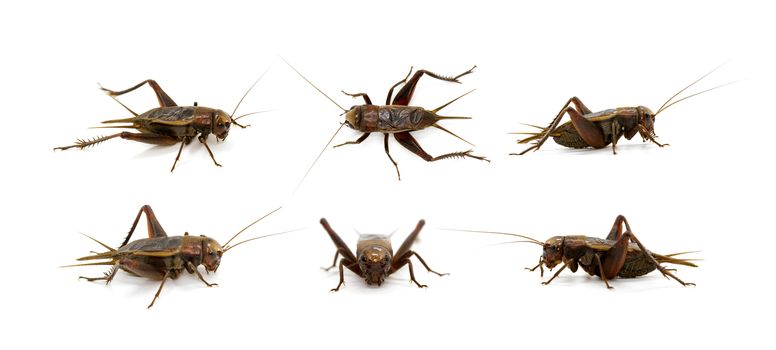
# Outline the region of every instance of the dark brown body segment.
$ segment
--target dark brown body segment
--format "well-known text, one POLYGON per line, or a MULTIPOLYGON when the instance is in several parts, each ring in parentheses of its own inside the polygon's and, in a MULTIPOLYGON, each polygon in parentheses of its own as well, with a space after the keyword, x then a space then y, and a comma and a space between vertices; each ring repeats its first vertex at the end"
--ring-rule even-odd
POLYGON ((393 133, 420 130, 433 125, 440 119, 436 114, 420 107, 387 105, 389 106, 365 105, 355 107, 361 117, 358 124, 353 126, 356 130, 368 133, 372 132, 393 133))

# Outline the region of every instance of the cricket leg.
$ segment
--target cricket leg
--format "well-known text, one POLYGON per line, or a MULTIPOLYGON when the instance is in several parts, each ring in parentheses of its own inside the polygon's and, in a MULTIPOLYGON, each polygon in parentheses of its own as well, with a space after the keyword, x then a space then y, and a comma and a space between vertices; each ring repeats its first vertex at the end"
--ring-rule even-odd
POLYGON ((423 285, 418 282, 415 277, 414 272, 413 266, 411 262, 412 261, 407 260, 406 259, 410 274, 411 282, 415 283, 419 288, 426 288, 427 286, 428 285, 423 285))
POLYGON ((535 271, 538 267, 540 270, 540 277, 543 277, 543 271, 544 273, 543 266, 543 260, 540 256, 539 262, 537 265, 532 268, 526 267, 525 269, 531 272, 535 271))
POLYGON ((490 162, 486 157, 471 155, 472 150, 461 152, 455 152, 433 157, 426 153, 419 144, 409 132, 405 131, 406 132, 395 133, 394 137, 400 144, 426 161, 431 162, 449 158, 459 157, 463 158, 467 157, 490 162))
POLYGON ((113 91, 100 86, 101 89, 106 92, 109 96, 113 97, 122 95, 130 92, 135 90, 143 85, 147 83, 154 91, 161 107, 165 107, 178 106, 162 89, 157 82, 151 79, 148 79, 132 87, 125 90, 119 91, 113 91))
MULTIPOLYGON (((578 97, 574 96, 567 101, 547 128, 543 128, 542 136, 530 147, 519 153, 513 153, 509 155, 522 155, 532 150, 537 150, 542 146, 555 130, 561 121, 564 114, 569 114, 575 127, 585 142, 592 147, 599 148, 603 147, 604 140, 602 131, 589 121, 581 116, 592 113, 582 102, 578 97), (577 109, 570 107, 572 103, 577 109), (576 110, 578 109, 583 113, 581 114, 576 110)), ((534 139, 530 138, 527 141, 534 139)))
POLYGON ((148 306, 147 308, 151 308, 154 304, 156 300, 159 296, 163 288, 165 283, 169 276, 170 272, 168 270, 164 275, 161 281, 161 283, 152 301, 148 306))
POLYGON ((90 282, 100 280, 104 280, 106 281, 106 285, 110 283, 115 276, 118 270, 119 263, 118 262, 112 266, 110 270, 104 273, 104 276, 100 277, 91 277, 79 276, 79 280, 84 279, 90 282))
POLYGON ((198 137, 199 141, 203 144, 210 156, 216 166, 221 167, 221 166, 215 159, 212 151, 206 141, 208 136, 207 134, 203 134, 198 137))
POLYGON ((394 89, 400 85, 406 82, 412 72, 413 68, 414 67, 411 67, 406 77, 400 81, 396 83, 389 89, 385 104, 388 105, 392 104, 391 103, 391 99, 393 94, 394 89))
POLYGON ((197 275, 199 279, 209 287, 216 286, 219 284, 215 283, 211 283, 207 282, 198 270, 196 266, 193 263, 189 262, 187 264, 188 269, 186 270, 191 271, 192 271, 197 275))
POLYGON ((561 267, 548 281, 544 282, 542 282, 543 285, 547 285, 553 281, 566 267, 567 265, 564 263, 561 267))
POLYGON ((337 249, 337 251, 348 264, 347 267, 352 271, 358 275, 363 276, 362 272, 358 269, 357 264, 353 265, 357 260, 356 256, 353 253, 347 246, 347 245, 335 231, 331 227, 326 219, 322 218, 320 222, 324 229, 328 234, 337 249))
POLYGON ((389 134, 385 132, 384 137, 384 147, 385 151, 391 162, 392 162, 396 169, 399 182, 401 180, 400 173, 397 162, 393 159, 389 152, 389 148, 388 143, 389 134))
POLYGON ((671 278, 675 280, 684 286, 695 286, 695 284, 693 283, 684 282, 673 274, 666 268, 660 265, 659 263, 638 239, 629 229, 628 231, 624 232, 620 238, 621 240, 626 241, 631 241, 637 244, 637 245, 645 254, 650 262, 667 278, 671 278))
POLYGON ((442 276, 449 275, 449 273, 440 273, 431 269, 422 257, 414 251, 410 251, 409 253, 410 253, 407 259, 409 259, 410 256, 414 255, 421 263, 427 270, 427 271, 435 274, 441 277, 442 276))
POLYGON ((616 145, 619 138, 617 133, 619 132, 619 128, 620 128, 619 124, 616 122, 612 122, 611 125, 612 145, 612 151, 615 156, 616 154, 616 145))
POLYGON ((654 143, 660 147, 670 146, 670 144, 666 143, 667 144, 662 144, 657 141, 651 133, 642 126, 639 126, 642 132, 640 134, 645 135, 648 140, 654 143))
POLYGON ((415 73, 398 92, 393 100, 392 105, 401 105, 408 106, 414 93, 415 88, 418 81, 424 74, 436 79, 450 82, 461 83, 458 79, 473 72, 476 67, 476 65, 469 70, 454 77, 447 77, 425 70, 416 71, 415 73))
POLYGON ((331 266, 327 267, 321 267, 324 271, 328 271, 335 267, 337 263, 337 258, 338 258, 340 253, 338 249, 335 253, 335 255, 331 266))
POLYGON ((340 144, 334 146, 334 148, 336 148, 344 145, 355 144, 359 144, 365 140, 370 134, 371 133, 367 132, 362 135, 356 140, 354 141, 350 141, 340 144))
POLYGON ((601 279, 603 280, 608 290, 609 289, 614 289, 609 284, 607 279, 606 274, 603 273, 603 266, 601 262, 599 254, 595 254, 594 256, 598 266, 600 274, 601 279))
POLYGON ((158 220, 153 211, 149 205, 143 205, 140 209, 126 237, 122 243, 119 247, 126 245, 129 241, 137 225, 142 214, 145 213, 147 224, 147 229, 149 238, 166 237, 168 236, 160 224, 158 220))
POLYGON ((82 149, 86 148, 117 137, 128 140, 151 144, 162 145, 171 145, 179 142, 176 138, 168 136, 144 133, 121 132, 112 135, 99 137, 91 139, 78 139, 75 144, 68 146, 54 148, 54 150, 66 150, 75 147, 82 149))
POLYGON ((354 94, 348 93, 343 90, 341 91, 344 95, 345 94, 354 98, 361 97, 362 97, 367 105, 372 105, 371 99, 369 97, 366 93, 356 93, 354 94))
POLYGON ((329 292, 335 292, 339 290, 340 288, 344 283, 344 267, 345 259, 341 259, 339 265, 339 282, 336 288, 332 288, 329 292))

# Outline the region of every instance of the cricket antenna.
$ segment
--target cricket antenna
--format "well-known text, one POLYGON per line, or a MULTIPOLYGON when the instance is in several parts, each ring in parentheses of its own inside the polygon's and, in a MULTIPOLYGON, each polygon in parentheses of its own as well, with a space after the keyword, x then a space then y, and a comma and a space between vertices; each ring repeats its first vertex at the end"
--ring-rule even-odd
POLYGON ((274 213, 282 208, 282 206, 275 209, 256 220, 242 229, 233 236, 222 246, 227 247, 228 247, 229 243, 235 238, 243 232, 249 228, 263 219, 274 213))
POLYGON ((336 102, 330 97, 326 94, 314 84, 303 75, 293 66, 284 58, 281 56, 279 56, 284 62, 309 84, 339 108, 343 110, 344 112, 348 112, 348 110, 344 108, 336 102))
POLYGON ((270 65, 259 77, 250 87, 245 93, 239 101, 230 115, 232 122, 239 126, 243 128, 245 128, 245 127, 237 123, 236 124, 236 119, 246 116, 251 114, 247 114, 237 118, 233 118, 237 110, 245 98, 250 92, 266 74, 272 66, 272 64, 270 64, 270 65))
MULTIPOLYGON (((543 246, 544 244, 543 242, 527 236, 513 233, 494 231, 469 230, 468 230, 443 228, 443 230, 452 231, 462 232, 477 233, 483 233, 503 235, 513 236, 523 238, 529 241, 514 241, 517 242, 524 242, 537 244, 543 246)), ((508 243, 513 243, 511 242, 505 242, 508 243)))
POLYGON ((241 244, 251 241, 269 237, 274 236, 280 235, 298 231, 306 229, 304 228, 296 228, 298 229, 294 229, 275 233, 265 235, 252 238, 242 241, 230 246, 225 246, 223 249, 224 253, 229 250, 241 244))
POLYGON ((683 88, 673 95, 659 108, 655 114, 655 116, 670 106, 676 103, 686 99, 711 90, 727 85, 731 84, 733 83, 729 83, 722 85, 718 86, 714 88, 703 91, 681 99, 671 103, 671 101, 683 92, 694 85, 702 80, 729 62, 729 60, 719 65, 690 84, 683 88))
POLYGON ((296 187, 292 195, 292 196, 295 195, 298 190, 314 166, 320 158, 324 152, 333 141, 336 136, 345 124, 346 123, 341 123, 339 127, 335 132, 327 143, 320 152, 306 172, 296 187))

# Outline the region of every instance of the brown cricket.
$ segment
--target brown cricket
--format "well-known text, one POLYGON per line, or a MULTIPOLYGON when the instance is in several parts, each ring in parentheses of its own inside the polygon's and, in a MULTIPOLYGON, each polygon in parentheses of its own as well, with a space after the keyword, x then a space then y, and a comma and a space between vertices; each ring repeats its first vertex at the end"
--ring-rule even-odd
MULTIPOLYGON (((427 75, 436 79, 449 82, 460 83, 459 78, 472 73, 476 66, 454 77, 447 77, 425 70, 418 70, 412 75, 413 67, 405 78, 396 83, 389 89, 385 105, 374 105, 366 93, 349 93, 342 91, 346 95, 353 97, 362 97, 366 104, 353 106, 349 110, 342 107, 317 87, 286 61, 289 66, 306 81, 344 112, 345 120, 333 135, 332 140, 341 129, 343 125, 363 133, 358 139, 333 146, 336 147, 352 144, 361 144, 372 132, 379 132, 384 134, 384 149, 389 159, 395 167, 400 181, 401 178, 397 162, 390 156, 388 145, 389 136, 393 135, 400 145, 428 162, 457 157, 463 158, 467 157, 491 162, 484 157, 470 154, 473 150, 449 153, 437 156, 430 156, 409 132, 417 131, 430 127, 435 127, 473 146, 474 145, 438 124, 439 121, 449 119, 471 119, 471 117, 465 117, 441 116, 436 113, 474 90, 468 92, 432 110, 409 105, 418 81, 422 76, 427 75), (394 88, 404 84, 397 94, 393 97, 394 88)), ((331 139, 323 149, 328 147, 331 139)))
POLYGON ((256 220, 238 232, 222 246, 214 239, 203 235, 197 236, 189 235, 187 231, 183 236, 168 236, 160 224, 150 206, 145 204, 139 211, 127 236, 118 248, 113 248, 92 237, 84 235, 109 250, 108 251, 78 258, 79 261, 103 260, 97 262, 68 265, 63 267, 106 265, 111 266, 110 270, 101 277, 78 277, 90 281, 105 280, 107 285, 111 282, 119 269, 123 270, 131 275, 162 281, 148 308, 152 307, 159 296, 167 278, 176 279, 185 271, 191 274, 196 274, 199 279, 209 287, 217 285, 206 281, 198 270, 198 265, 203 265, 207 273, 216 271, 220 265, 221 259, 224 253, 241 244, 255 240, 287 233, 293 231, 287 231, 260 236, 229 245, 232 240, 253 225, 280 209, 278 208, 256 220), (129 241, 143 212, 145 213, 149 238, 129 241))
POLYGON ((337 291, 344 283, 344 266, 357 275, 365 279, 368 285, 376 284, 380 286, 387 277, 407 265, 409 269, 411 282, 415 283, 420 289, 428 286, 419 283, 415 278, 413 265, 410 259, 414 255, 428 271, 440 276, 448 275, 445 273, 440 273, 431 269, 421 256, 410 249, 425 224, 425 220, 420 220, 416 227, 404 241, 396 253, 394 254, 389 236, 385 235, 365 234, 360 235, 356 248, 356 255, 351 251, 347 245, 331 227, 324 217, 319 221, 329 235, 337 249, 331 266, 324 269, 328 271, 336 266, 338 257, 342 257, 339 261, 339 284, 330 291, 337 291))
POLYGON ((682 281, 661 264, 666 263, 693 267, 697 267, 693 259, 682 259, 675 256, 694 252, 686 252, 663 255, 649 251, 645 247, 633 233, 626 218, 620 214, 616 219, 606 239, 580 235, 554 236, 543 242, 527 236, 511 233, 488 231, 456 230, 454 231, 477 232, 514 236, 525 239, 506 243, 530 243, 542 246, 543 252, 538 264, 532 268, 527 268, 530 272, 540 268, 540 274, 543 278, 543 265, 551 270, 561 263, 561 268, 547 281, 541 284, 550 284, 567 266, 573 273, 580 267, 591 276, 599 276, 604 282, 607 288, 612 289, 608 281, 616 277, 625 278, 633 278, 647 274, 657 269, 667 278, 671 278, 684 286, 694 286, 695 284, 682 281))
POLYGON ((734 83, 727 83, 672 101, 683 92, 721 67, 720 65, 679 91, 670 98, 655 112, 645 106, 631 107, 622 107, 600 111, 594 113, 576 96, 570 98, 547 127, 525 124, 540 130, 533 132, 518 132, 513 134, 530 135, 518 141, 519 145, 534 141, 532 146, 519 153, 513 153, 509 155, 522 155, 532 150, 537 151, 550 136, 558 144, 571 148, 591 148, 599 149, 611 144, 613 154, 616 154, 616 146, 619 139, 624 136, 628 140, 632 139, 637 133, 641 136, 644 142, 649 141, 661 147, 668 146, 657 141, 654 126, 656 116, 674 104, 700 94, 734 83), (571 121, 558 125, 565 114, 569 115, 571 121))
POLYGON ((232 124, 244 128, 248 127, 238 123, 237 119, 262 112, 254 112, 234 117, 237 109, 247 95, 266 73, 266 70, 246 92, 240 100, 232 113, 228 114, 220 109, 200 106, 195 102, 193 106, 178 106, 162 89, 156 81, 149 79, 123 91, 115 91, 100 87, 106 93, 133 115, 133 117, 103 121, 102 124, 116 124, 121 123, 125 125, 116 125, 104 126, 95 128, 121 128, 134 129, 139 132, 121 132, 106 136, 102 136, 89 139, 78 139, 74 145, 53 148, 55 150, 65 150, 76 147, 82 149, 92 146, 117 137, 127 140, 151 144, 168 146, 180 143, 180 147, 170 171, 174 170, 184 146, 190 144, 195 137, 202 143, 216 166, 222 166, 215 159, 212 151, 207 143, 208 135, 213 134, 217 141, 223 141, 228 135, 232 124), (147 83, 155 93, 160 106, 141 114, 135 112, 119 101, 116 97, 133 91, 147 83))

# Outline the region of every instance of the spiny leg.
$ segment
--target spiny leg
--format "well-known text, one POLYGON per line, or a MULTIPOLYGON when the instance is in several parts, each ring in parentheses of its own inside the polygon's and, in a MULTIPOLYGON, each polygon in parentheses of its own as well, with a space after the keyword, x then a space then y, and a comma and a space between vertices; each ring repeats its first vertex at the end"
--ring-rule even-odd
POLYGON ((126 237, 122 243, 119 247, 122 247, 128 243, 137 225, 142 214, 145 213, 146 217, 147 225, 147 229, 149 238, 167 237, 166 233, 160 224, 158 220, 153 211, 149 205, 143 205, 140 209, 126 237))
POLYGON ((102 87, 99 87, 110 95, 108 96, 119 96, 133 91, 138 88, 147 83, 151 86, 155 93, 159 103, 161 107, 165 107, 178 106, 162 89, 157 82, 151 79, 148 79, 128 89, 116 92, 102 87))
POLYGON ((625 240, 629 240, 635 242, 639 247, 645 254, 650 261, 664 276, 672 278, 684 286, 695 286, 695 283, 688 283, 683 281, 670 272, 668 269, 660 265, 657 261, 638 239, 633 233, 629 230, 622 234, 621 238, 625 240))
POLYGON ((207 141, 207 136, 208 135, 204 134, 198 137, 198 140, 203 144, 210 156, 216 166, 221 167, 221 166, 215 159, 212 151, 206 141, 207 141))
POLYGON ((563 106, 556 116, 551 122, 548 127, 544 129, 542 137, 537 141, 530 147, 519 153, 512 153, 509 155, 522 155, 532 150, 538 150, 542 146, 555 130, 559 124, 564 114, 571 110, 577 111, 569 107, 572 103, 585 114, 589 114, 590 110, 584 105, 578 97, 574 96, 567 101, 563 106))
POLYGON ((543 285, 547 285, 553 281, 566 267, 567 265, 564 263, 562 267, 547 281, 546 282, 542 282, 543 285))
POLYGON ((416 71, 415 73, 399 91, 391 104, 394 105, 408 105, 412 98, 418 80, 425 74, 436 79, 451 82, 460 83, 458 79, 473 72, 476 67, 476 65, 469 70, 454 77, 447 77, 425 70, 416 71))
POLYGON ((401 180, 400 175, 400 173, 397 162, 393 159, 389 152, 389 148, 388 143, 389 134, 385 132, 384 143, 384 148, 387 155, 395 167, 397 172, 398 179, 401 180))
POLYGON ((394 133, 394 136, 399 143, 403 146, 423 159, 429 162, 450 158, 459 157, 463 158, 468 157, 485 161, 490 162, 486 157, 477 156, 470 154, 472 150, 461 152, 455 152, 433 157, 426 153, 419 144, 409 132, 394 133))
POLYGON ((599 254, 595 254, 594 256, 598 266, 601 279, 603 280, 608 290, 609 289, 614 289, 609 284, 607 279, 606 274, 603 273, 603 266, 601 262, 599 254))
POLYGON ((388 105, 392 104, 391 103, 391 99, 393 94, 394 89, 398 86, 406 82, 412 72, 413 68, 412 65, 406 77, 393 85, 389 90, 388 93, 385 104, 388 105))
POLYGON ((204 283, 209 287, 215 286, 219 286, 218 285, 217 283, 211 283, 207 282, 198 270, 196 266, 193 263, 189 262, 187 263, 189 271, 194 271, 200 280, 204 283))
POLYGON ((345 142, 344 143, 336 145, 333 147, 336 148, 344 145, 355 144, 359 144, 365 140, 370 134, 369 132, 366 132, 357 139, 358 140, 345 142))
POLYGON ((54 150, 66 150, 70 148, 77 147, 81 149, 95 145, 113 138, 120 137, 127 140, 158 145, 171 145, 179 142, 176 138, 168 136, 155 134, 126 132, 127 131, 118 133, 112 135, 83 140, 84 139, 78 139, 75 144, 68 146, 54 148, 54 150))
POLYGON ((167 279, 170 275, 170 271, 166 271, 163 277, 162 278, 161 283, 152 301, 148 306, 147 308, 151 308, 154 304, 156 300, 159 296, 167 279))
POLYGON ((366 93, 357 93, 353 94, 345 92, 344 90, 340 91, 344 94, 345 94, 354 98, 360 97, 364 97, 363 98, 367 105, 372 105, 371 99, 369 97, 366 93))
POLYGON ((104 273, 104 276, 100 277, 91 277, 79 276, 79 280, 84 279, 90 282, 100 280, 104 280, 106 281, 106 285, 110 283, 117 273, 119 264, 117 263, 110 268, 110 270, 104 273))

